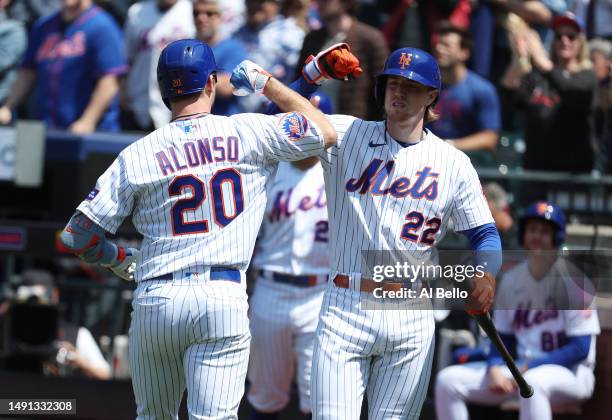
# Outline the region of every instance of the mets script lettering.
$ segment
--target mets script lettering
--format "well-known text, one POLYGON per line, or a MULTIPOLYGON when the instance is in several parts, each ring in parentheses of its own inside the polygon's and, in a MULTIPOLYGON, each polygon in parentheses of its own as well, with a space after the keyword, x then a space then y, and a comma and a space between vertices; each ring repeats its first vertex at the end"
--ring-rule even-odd
POLYGON ((382 168, 383 161, 379 159, 374 159, 366 168, 358 179, 353 178, 347 181, 345 189, 349 192, 357 192, 361 194, 371 193, 373 195, 385 195, 389 194, 394 197, 399 198, 410 196, 416 199, 424 198, 428 200, 433 200, 437 197, 438 191, 438 173, 432 172, 432 167, 425 167, 416 172, 416 177, 412 183, 408 177, 399 177, 394 180, 388 188, 383 188, 395 164, 394 160, 389 160, 382 168))
POLYGON ((292 188, 286 191, 279 191, 275 196, 272 210, 269 215, 270 222, 277 222, 284 217, 287 218, 299 211, 308 211, 314 208, 315 209, 325 208, 326 204, 326 199, 324 186, 321 186, 318 191, 316 197, 305 195, 300 199, 297 202, 294 208, 291 208, 290 203, 294 192, 292 188))

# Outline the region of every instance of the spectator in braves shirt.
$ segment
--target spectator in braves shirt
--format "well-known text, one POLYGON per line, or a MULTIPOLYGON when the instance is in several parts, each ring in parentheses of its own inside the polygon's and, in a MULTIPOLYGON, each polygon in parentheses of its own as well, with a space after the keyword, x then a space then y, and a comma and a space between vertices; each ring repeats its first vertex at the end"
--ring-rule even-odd
POLYGON ((93 4, 93 0, 63 0, 61 10, 39 19, 32 29, 26 52, 16 80, 12 86, 7 101, 0 109, 0 124, 9 124, 17 107, 24 102, 32 88, 36 87, 38 117, 52 128, 67 129, 75 133, 85 134, 96 130, 119 131, 118 93, 119 87, 118 76, 127 71, 121 37, 121 31, 111 16, 93 4))

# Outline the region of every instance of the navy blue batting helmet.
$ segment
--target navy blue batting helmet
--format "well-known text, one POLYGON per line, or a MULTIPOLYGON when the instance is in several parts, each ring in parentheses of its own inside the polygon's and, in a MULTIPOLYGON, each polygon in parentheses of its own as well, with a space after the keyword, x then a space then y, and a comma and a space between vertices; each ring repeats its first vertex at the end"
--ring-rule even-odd
POLYGON ((169 109, 169 99, 199 92, 203 90, 210 75, 218 71, 213 52, 207 44, 195 39, 183 39, 168 44, 162 51, 158 62, 157 77, 162 98, 169 109))
POLYGON ((333 105, 331 100, 329 96, 326 94, 322 92, 317 91, 310 96, 310 99, 315 98, 315 97, 319 99, 318 109, 323 113, 326 114, 332 114, 333 112, 333 105))
POLYGON ((381 109, 384 105, 384 101, 386 82, 387 76, 400 76, 437 90, 441 90, 441 78, 438 64, 432 55, 422 50, 408 47, 395 50, 390 54, 385 63, 383 71, 376 76, 375 95, 377 103, 381 109))
POLYGON ((532 219, 544 220, 550 223, 555 227, 555 231, 553 241, 556 246, 560 246, 565 241, 566 223, 566 217, 560 207, 552 203, 544 201, 539 201, 530 205, 526 210, 524 214, 519 221, 519 240, 522 246, 524 239, 524 234, 526 221, 532 219))

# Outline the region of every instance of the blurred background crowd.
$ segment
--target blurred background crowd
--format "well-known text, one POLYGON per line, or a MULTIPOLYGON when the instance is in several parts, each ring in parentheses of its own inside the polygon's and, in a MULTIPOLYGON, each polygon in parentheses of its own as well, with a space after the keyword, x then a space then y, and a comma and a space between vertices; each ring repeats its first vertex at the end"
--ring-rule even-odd
MULTIPOLYGON (((570 246, 572 238, 587 238, 572 245, 597 248, 595 237, 612 235, 600 225, 612 225, 607 209, 612 208, 612 136, 612 0, 72 0, 0 0, 0 126, 12 127, 18 120, 40 120, 48 130, 110 143, 113 136, 149 132, 169 122, 170 114, 161 99, 156 78, 157 57, 167 44, 181 38, 197 38, 211 45, 222 73, 218 75, 217 99, 212 112, 223 115, 266 110, 263 96, 234 97, 229 84, 229 72, 244 59, 253 60, 286 84, 299 77, 306 57, 339 42, 347 42, 360 61, 365 74, 351 82, 328 81, 319 89, 330 98, 334 112, 369 119, 384 118, 375 104, 373 82, 390 51, 407 45, 430 51, 440 64, 443 86, 436 110, 441 118, 427 127, 441 138, 470 155, 483 181, 483 187, 506 249, 517 249, 516 218, 523 206, 538 199, 552 199, 569 211, 570 225, 589 224, 585 231, 567 229, 570 246)), ((58 366, 67 371, 101 379, 126 376, 124 337, 129 323, 129 306, 131 287, 97 269, 83 265, 75 257, 59 256, 62 250, 39 243, 36 258, 8 245, 22 234, 44 227, 28 225, 6 228, 8 219, 26 218, 34 213, 53 229, 61 228, 82 196, 58 204, 57 181, 52 190, 44 189, 27 197, 42 207, 62 208, 47 219, 38 216, 29 204, 17 209, 16 204, 27 202, 12 187, 0 192, 0 258, 0 288, 15 299, 62 304, 63 312, 38 312, 39 326, 22 338, 45 342, 43 321, 61 320, 60 333, 65 335, 56 366, 43 365, 44 372, 58 374, 58 366)), ((460 248, 458 237, 448 236, 447 248, 460 248)), ((78 182, 78 172, 64 174, 62 180, 78 182)), ((84 172, 90 188, 98 174, 84 172)), ((129 229, 124 241, 136 240, 129 229)), ((39 364, 22 368, 40 370, 39 364)))
MULTIPOLYGON (((287 84, 297 77, 307 56, 337 42, 348 42, 363 65, 364 76, 351 84, 328 83, 321 89, 331 97, 335 111, 373 120, 382 117, 374 104, 372 81, 391 49, 409 45, 431 51, 440 62, 444 87, 436 109, 442 118, 429 128, 463 151, 481 151, 493 163, 501 132, 519 135, 524 142, 519 164, 526 169, 584 173, 612 171, 612 137, 609 118, 612 45, 612 3, 608 0, 326 0, 143 0, 0 0, 0 69, 0 124, 10 124, 14 118, 33 118, 43 120, 47 126, 82 134, 97 131, 149 131, 169 122, 169 113, 159 95, 155 74, 156 60, 162 48, 173 40, 195 36, 211 45, 221 67, 229 71, 244 58, 252 59, 287 84)), ((226 75, 221 81, 215 113, 227 115, 264 110, 261 97, 233 98, 226 75)))

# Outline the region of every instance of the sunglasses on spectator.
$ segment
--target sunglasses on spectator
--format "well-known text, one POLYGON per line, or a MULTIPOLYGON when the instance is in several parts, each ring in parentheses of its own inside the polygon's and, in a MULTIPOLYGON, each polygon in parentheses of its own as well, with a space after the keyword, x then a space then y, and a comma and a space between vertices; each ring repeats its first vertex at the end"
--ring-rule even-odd
POLYGON ((220 12, 216 11, 195 11, 194 9, 193 14, 193 16, 197 18, 200 14, 204 14, 208 17, 210 18, 211 17, 216 16, 220 14, 220 12))
POLYGON ((564 37, 567 37, 570 41, 574 41, 578 36, 578 34, 576 33, 555 33, 555 40, 560 40, 564 37))

